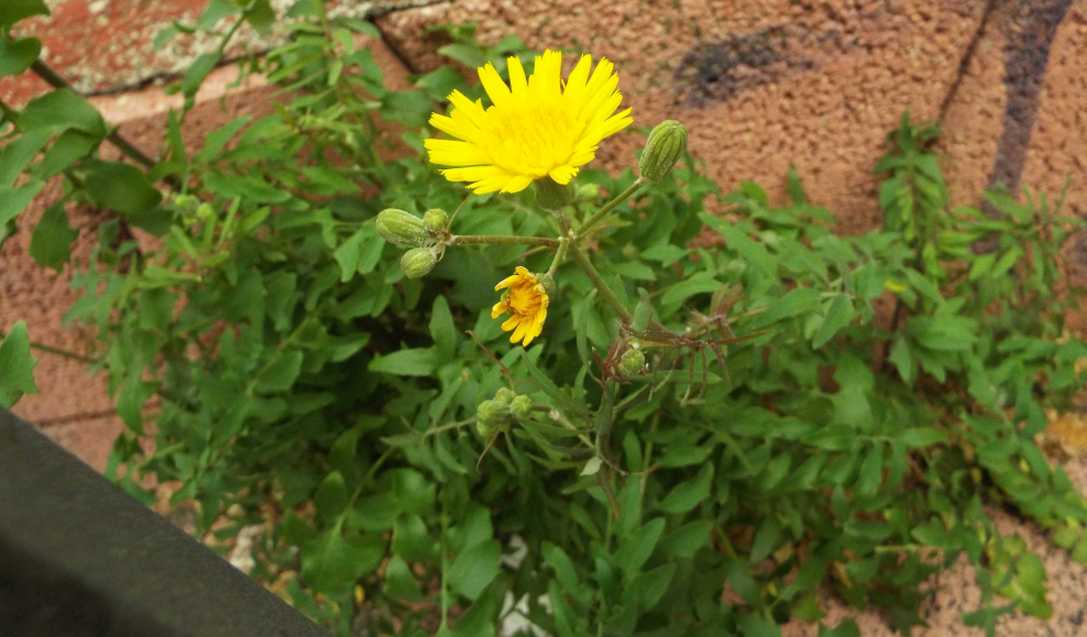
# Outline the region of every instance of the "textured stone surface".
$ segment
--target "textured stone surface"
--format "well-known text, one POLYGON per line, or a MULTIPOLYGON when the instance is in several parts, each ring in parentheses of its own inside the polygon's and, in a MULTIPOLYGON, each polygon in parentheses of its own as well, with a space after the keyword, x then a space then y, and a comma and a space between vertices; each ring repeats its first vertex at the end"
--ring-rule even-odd
MULTIPOLYGON (((232 18, 221 20, 212 31, 178 35, 157 47, 155 37, 173 23, 195 24, 210 0, 50 0, 51 15, 29 19, 18 24, 16 30, 19 35, 39 37, 43 45, 42 59, 85 94, 130 90, 149 82, 159 83, 183 73, 197 56, 215 51, 232 18)), ((424 5, 435 0, 343 0, 330 2, 329 15, 369 16, 399 9, 424 5)), ((227 58, 235 58, 248 52, 263 51, 284 41, 288 33, 277 26, 262 34, 244 25, 234 36, 226 53, 227 58)), ((48 87, 30 73, 14 78, 0 78, 0 99, 19 105, 48 87)), ((271 0, 271 5, 281 16, 295 0, 271 0)))

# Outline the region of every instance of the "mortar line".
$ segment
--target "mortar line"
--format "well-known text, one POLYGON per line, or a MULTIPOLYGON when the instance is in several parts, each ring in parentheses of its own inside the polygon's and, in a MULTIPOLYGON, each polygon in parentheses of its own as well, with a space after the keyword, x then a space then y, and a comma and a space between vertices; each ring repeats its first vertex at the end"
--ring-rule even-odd
POLYGON ((996 11, 999 0, 987 0, 983 15, 976 30, 966 48, 960 61, 956 75, 947 93, 941 103, 937 121, 942 124, 959 89, 965 76, 970 63, 973 58, 979 43, 985 34, 990 19, 996 11))

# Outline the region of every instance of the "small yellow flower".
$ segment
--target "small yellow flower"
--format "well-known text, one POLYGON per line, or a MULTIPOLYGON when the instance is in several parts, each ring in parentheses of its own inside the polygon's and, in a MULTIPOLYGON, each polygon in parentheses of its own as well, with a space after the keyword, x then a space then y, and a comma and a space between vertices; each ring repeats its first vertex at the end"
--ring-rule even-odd
POLYGON ((429 124, 456 139, 431 138, 424 141, 431 163, 452 167, 440 171, 451 182, 469 182, 468 187, 477 194, 500 192, 513 193, 523 190, 534 180, 547 177, 564 186, 576 175, 580 167, 592 161, 601 141, 633 123, 630 108, 617 112, 623 97, 617 89, 618 77, 611 62, 602 58, 593 70, 591 55, 582 55, 566 80, 562 81, 562 53, 550 49, 535 59, 532 76, 527 77, 517 57, 508 57, 510 84, 505 83, 493 65, 489 63, 477 69, 481 83, 493 105, 484 108, 481 100, 472 101, 455 89, 448 98, 453 107, 449 116, 433 112, 429 124))
POLYGON ((500 328, 504 331, 513 331, 510 339, 511 343, 522 341, 525 348, 540 334, 547 315, 549 297, 543 285, 535 275, 522 266, 517 266, 514 274, 504 279, 495 286, 496 291, 506 289, 499 302, 492 307, 491 316, 496 319, 503 314, 509 313, 510 317, 503 322, 500 328))

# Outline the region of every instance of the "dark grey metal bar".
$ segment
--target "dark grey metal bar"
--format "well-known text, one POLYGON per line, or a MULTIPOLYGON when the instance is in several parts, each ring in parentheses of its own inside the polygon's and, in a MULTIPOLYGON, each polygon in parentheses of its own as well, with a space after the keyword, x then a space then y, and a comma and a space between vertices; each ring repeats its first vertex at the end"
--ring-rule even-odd
POLYGON ((164 637, 183 636, 324 637, 326 633, 229 563, 132 498, 45 437, 32 426, 0 408, 0 635, 7 637, 164 637))

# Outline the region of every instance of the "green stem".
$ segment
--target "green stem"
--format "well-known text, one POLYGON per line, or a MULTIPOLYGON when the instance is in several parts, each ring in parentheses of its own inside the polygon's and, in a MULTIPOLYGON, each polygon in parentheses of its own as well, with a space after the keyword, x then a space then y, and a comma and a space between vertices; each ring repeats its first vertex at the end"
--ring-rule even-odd
POLYGON ((587 220, 582 224, 578 231, 578 239, 584 238, 588 232, 608 214, 615 208, 635 193, 645 183, 640 176, 629 186, 610 201, 603 206, 587 220))
POLYGON ((571 242, 568 238, 560 239, 560 243, 553 260, 548 269, 546 274, 553 277, 558 268, 564 260, 568 251, 571 242))
POLYGON ((612 308, 619 316, 622 321, 626 324, 631 324, 632 318, 630 313, 602 278, 591 262, 588 257, 579 246, 571 244, 570 249, 575 259, 589 277, 596 287, 600 295, 612 308))
MULTIPOLYGON (((137 162, 148 167, 154 166, 156 162, 129 142, 114 129, 107 135, 107 139, 125 155, 137 162)), ((72 86, 61 76, 44 62, 36 59, 31 65, 31 69, 36 75, 54 88, 74 90, 72 86)))
POLYGON ((556 238, 533 236, 501 235, 452 235, 449 240, 449 245, 519 245, 523 244, 534 245, 542 245, 556 247, 560 245, 560 241, 556 238))

